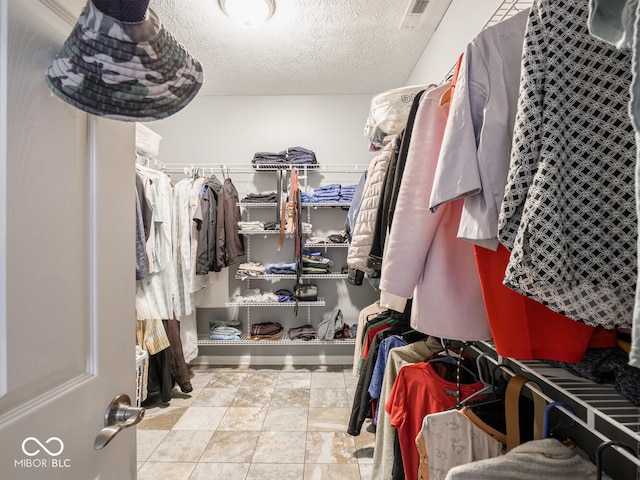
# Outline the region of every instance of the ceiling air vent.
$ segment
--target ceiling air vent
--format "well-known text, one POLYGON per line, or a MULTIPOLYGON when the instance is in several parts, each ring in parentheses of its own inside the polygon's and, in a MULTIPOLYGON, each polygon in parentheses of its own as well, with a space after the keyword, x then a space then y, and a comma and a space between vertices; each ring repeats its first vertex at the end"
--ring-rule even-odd
POLYGON ((422 22, 424 18, 431 17, 437 17, 430 20, 437 20, 429 23, 435 23, 436 27, 449 6, 452 0, 411 0, 400 25, 400 29, 416 29, 422 22))

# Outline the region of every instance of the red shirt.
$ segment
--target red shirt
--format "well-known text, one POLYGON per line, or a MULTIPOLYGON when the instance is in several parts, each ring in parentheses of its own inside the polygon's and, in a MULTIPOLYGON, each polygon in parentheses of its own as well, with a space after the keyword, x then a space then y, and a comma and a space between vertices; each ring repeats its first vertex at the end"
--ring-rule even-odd
POLYGON ((490 328, 497 353, 503 356, 526 360, 543 358, 567 362, 581 362, 587 347, 596 348, 615 347, 616 343, 616 331, 588 326, 554 311, 540 303, 508 288, 502 283, 510 252, 501 244, 496 252, 480 247, 474 246, 477 266, 490 328))
MULTIPOLYGON (((419 456, 415 443, 415 438, 421 430, 424 417, 428 414, 443 411, 456 405, 456 384, 439 377, 429 362, 421 362, 416 364, 408 365, 401 369, 394 383, 384 409, 390 414, 390 425, 397 429, 406 480, 417 480, 419 460, 419 456)), ((465 398, 483 387, 482 381, 477 383, 461 385, 461 399, 465 398)))

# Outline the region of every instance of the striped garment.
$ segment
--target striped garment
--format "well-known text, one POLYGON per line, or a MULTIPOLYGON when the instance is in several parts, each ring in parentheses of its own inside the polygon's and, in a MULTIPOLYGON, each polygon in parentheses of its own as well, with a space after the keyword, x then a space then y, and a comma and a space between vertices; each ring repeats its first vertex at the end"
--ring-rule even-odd
MULTIPOLYGON (((550 438, 540 440, 529 441, 515 448, 508 453, 499 457, 470 463, 452 468, 447 475, 445 480, 488 480, 507 479, 530 480, 596 480, 596 466, 565 446, 560 441, 550 438)), ((610 479, 605 474, 603 478, 610 479)))

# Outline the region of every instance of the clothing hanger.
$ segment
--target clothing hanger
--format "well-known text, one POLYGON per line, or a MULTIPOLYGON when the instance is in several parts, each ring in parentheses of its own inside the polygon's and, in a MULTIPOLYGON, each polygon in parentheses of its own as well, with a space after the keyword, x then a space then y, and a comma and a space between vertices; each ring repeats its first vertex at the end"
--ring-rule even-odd
POLYGON ((623 448, 637 458, 639 457, 634 450, 628 445, 622 442, 610 440, 599 445, 596 450, 596 460, 597 476, 597 480, 602 480, 603 467, 602 466, 602 455, 604 450, 610 447, 617 446, 623 448))
MULTIPOLYGON (((458 356, 454 356, 450 353, 448 345, 449 341, 441 338, 440 341, 443 346, 444 355, 440 355, 428 360, 428 363, 433 364, 442 362, 453 365, 458 366, 472 377, 474 381, 478 381, 478 377, 475 372, 470 369, 460 362, 458 362, 458 356)), ((459 356, 461 357, 464 349, 464 346, 460 352, 459 356)))
POLYGON ((476 359, 476 366, 478 373, 478 379, 482 382, 484 386, 479 390, 473 393, 461 401, 459 407, 466 406, 464 405, 474 398, 479 396, 488 394, 493 392, 494 390, 493 382, 483 376, 486 370, 482 368, 481 361, 484 358, 488 358, 488 354, 484 352, 481 352, 476 359))
POLYGON ((444 92, 439 101, 439 105, 442 106, 451 101, 457 81, 459 71, 462 61, 464 53, 459 56, 455 66, 454 72, 451 81, 450 87, 444 92))
POLYGON ((543 438, 547 438, 550 436, 549 419, 550 412, 553 408, 560 407, 565 408, 573 414, 576 415, 575 410, 569 405, 563 402, 551 402, 544 408, 543 427, 542 434, 543 438))

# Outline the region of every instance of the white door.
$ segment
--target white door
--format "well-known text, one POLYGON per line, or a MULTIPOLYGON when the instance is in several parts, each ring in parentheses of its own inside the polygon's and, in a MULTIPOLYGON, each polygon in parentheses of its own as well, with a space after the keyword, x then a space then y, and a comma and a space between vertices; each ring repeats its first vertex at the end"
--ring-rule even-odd
POLYGON ((80 9, 67 10, 73 2, 66 0, 61 10, 55 0, 0 0, 0 478, 9 480, 34 479, 132 479, 136 477, 135 427, 121 431, 104 449, 94 450, 94 442, 103 425, 105 411, 112 398, 126 392, 135 402, 134 242, 134 125, 92 117, 51 96, 42 76, 68 35, 80 9))

